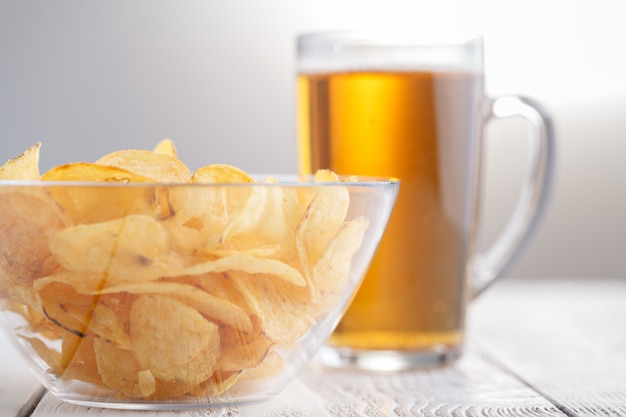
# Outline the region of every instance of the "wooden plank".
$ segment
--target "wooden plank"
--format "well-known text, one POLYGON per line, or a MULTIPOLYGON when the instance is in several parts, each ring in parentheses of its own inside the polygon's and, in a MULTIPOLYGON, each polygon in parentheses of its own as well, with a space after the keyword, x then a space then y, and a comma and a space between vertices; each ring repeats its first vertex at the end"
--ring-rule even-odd
POLYGON ((36 403, 41 395, 41 386, 36 379, 30 372, 24 361, 7 339, 5 334, 0 331, 0 356, 1 360, 0 375, 0 416, 6 417, 27 415, 29 411, 36 403))
MULTIPOLYGON (((350 371, 329 370, 313 365, 308 369, 275 400, 254 405, 219 409, 159 413, 158 417, 173 416, 238 416, 242 417, 313 416, 319 417, 352 416, 442 416, 526 416, 531 415, 564 416, 559 410, 527 386, 488 362, 486 358, 470 352, 459 362, 451 366, 420 371, 388 374, 373 374, 350 371)), ((48 393, 35 411, 32 417, 51 416, 88 416, 111 417, 120 415, 119 411, 87 408, 61 403, 48 393)), ((145 417, 153 414, 137 411, 124 411, 124 417, 145 417)))
POLYGON ((470 311, 470 332, 478 336, 485 347, 503 366, 553 402, 569 416, 626 416, 626 279, 580 280, 553 279, 549 280, 504 280, 493 287, 483 297, 475 302, 470 311))

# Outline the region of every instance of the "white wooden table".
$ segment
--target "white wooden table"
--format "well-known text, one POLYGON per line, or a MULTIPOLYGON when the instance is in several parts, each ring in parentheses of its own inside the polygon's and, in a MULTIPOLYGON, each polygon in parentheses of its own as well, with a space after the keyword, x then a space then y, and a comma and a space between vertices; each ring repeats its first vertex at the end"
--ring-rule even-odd
POLYGON ((418 416, 626 416, 626 277, 621 279, 549 280, 502 280, 471 306, 468 321, 469 340, 464 357, 453 365, 432 369, 382 375, 328 370, 312 365, 275 400, 252 406, 172 412, 152 412, 101 410, 64 404, 44 391, 27 371, 22 361, 0 335, 0 416, 68 417, 73 416, 127 417, 202 416, 418 416))

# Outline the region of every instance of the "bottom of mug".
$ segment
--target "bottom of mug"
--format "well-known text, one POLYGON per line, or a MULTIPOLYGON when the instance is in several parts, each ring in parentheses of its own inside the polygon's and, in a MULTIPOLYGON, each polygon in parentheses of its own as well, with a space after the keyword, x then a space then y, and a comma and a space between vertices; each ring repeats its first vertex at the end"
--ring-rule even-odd
POLYGON ((338 368, 350 368, 370 371, 387 372, 399 371, 438 366, 453 362, 461 356, 462 348, 439 345, 429 349, 413 350, 373 350, 344 347, 325 346, 320 350, 318 357, 322 364, 329 367, 338 368))

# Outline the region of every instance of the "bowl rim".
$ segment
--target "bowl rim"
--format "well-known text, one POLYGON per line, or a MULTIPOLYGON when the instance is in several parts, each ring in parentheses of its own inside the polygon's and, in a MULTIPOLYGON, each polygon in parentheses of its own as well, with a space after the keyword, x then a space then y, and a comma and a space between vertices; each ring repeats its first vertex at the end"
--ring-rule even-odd
POLYGON ((325 181, 315 182, 312 175, 304 178, 296 175, 284 174, 273 175, 267 174, 249 174, 256 182, 249 183, 235 182, 207 183, 177 182, 129 182, 97 181, 67 181, 57 180, 53 181, 37 180, 0 180, 0 189, 6 186, 15 187, 19 186, 28 187, 56 188, 61 187, 75 188, 84 187, 107 188, 147 188, 162 187, 171 188, 188 187, 211 188, 233 187, 278 188, 295 188, 302 187, 306 188, 327 187, 354 187, 363 188, 372 187, 376 188, 381 186, 399 184, 401 180, 395 177, 386 177, 351 175, 339 175, 339 181, 325 181), (278 182, 265 182, 269 178, 274 179, 278 182))

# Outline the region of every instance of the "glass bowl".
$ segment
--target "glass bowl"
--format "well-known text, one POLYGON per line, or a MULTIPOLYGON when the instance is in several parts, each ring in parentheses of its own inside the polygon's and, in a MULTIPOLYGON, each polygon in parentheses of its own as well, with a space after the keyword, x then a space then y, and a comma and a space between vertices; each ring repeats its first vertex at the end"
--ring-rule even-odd
POLYGON ((208 407, 257 402, 275 397, 293 380, 327 340, 356 291, 376 249, 394 204, 399 184, 395 179, 344 178, 333 182, 270 181, 245 184, 199 184, 95 183, 56 181, 0 181, 0 323, 41 382, 59 399, 73 404, 122 409, 174 409, 208 407))

